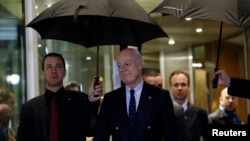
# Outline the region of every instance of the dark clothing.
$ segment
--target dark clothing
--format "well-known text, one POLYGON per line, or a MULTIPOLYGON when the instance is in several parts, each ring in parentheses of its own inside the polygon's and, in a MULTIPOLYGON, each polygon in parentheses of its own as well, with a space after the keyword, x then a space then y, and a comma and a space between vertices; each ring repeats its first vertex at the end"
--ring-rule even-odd
POLYGON ((247 125, 250 125, 250 114, 248 114, 247 119, 247 125))
POLYGON ((174 104, 174 111, 176 115, 177 119, 178 129, 178 133, 179 141, 191 141, 192 138, 191 137, 189 130, 185 121, 185 115, 182 107, 176 104, 174 104))
POLYGON ((187 125, 189 129, 192 139, 192 141, 200 141, 200 137, 202 136, 205 141, 207 141, 209 136, 208 123, 208 115, 206 110, 202 108, 197 106, 190 103, 188 103, 188 108, 185 112, 185 116, 187 125))
POLYGON ((177 141, 177 128, 176 117, 174 113, 172 101, 170 95, 168 91, 146 83, 144 82, 139 103, 138 108, 133 119, 135 121, 133 126, 129 125, 128 115, 127 111, 126 102, 126 90, 125 86, 124 86, 106 94, 102 103, 98 119, 97 126, 97 131, 94 137, 94 141, 109 141, 110 135, 113 141, 162 141, 164 138, 164 141, 177 141))
POLYGON ((22 105, 21 109, 20 118, 20 122, 17 133, 17 141, 49 141, 50 113, 51 104, 52 96, 56 94, 56 101, 58 117, 58 141, 81 141, 85 140, 86 136, 92 136, 94 131, 95 124, 95 120, 98 114, 99 101, 94 103, 88 101, 88 96, 84 93, 66 90, 62 87, 58 92, 54 93, 48 90, 46 90, 45 94, 41 95, 30 100, 22 105))
POLYGON ((231 118, 225 113, 224 112, 224 111, 219 108, 217 108, 214 112, 208 115, 209 123, 209 124, 214 125, 241 125, 242 123, 238 116, 236 115, 235 115, 231 118))
POLYGON ((8 127, 2 127, 1 122, 0 124, 0 141, 8 141, 8 127))
POLYGON ((231 94, 229 95, 245 98, 250 99, 250 88, 249 90, 250 84, 250 80, 237 78, 231 78, 230 86, 228 88, 228 94, 231 94))

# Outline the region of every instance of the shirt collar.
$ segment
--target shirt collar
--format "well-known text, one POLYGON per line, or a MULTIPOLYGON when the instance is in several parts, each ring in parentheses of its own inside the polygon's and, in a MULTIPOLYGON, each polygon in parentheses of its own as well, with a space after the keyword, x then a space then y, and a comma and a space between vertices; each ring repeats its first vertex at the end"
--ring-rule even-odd
POLYGON ((173 96, 172 99, 173 103, 178 105, 182 106, 182 107, 185 113, 188 108, 188 101, 186 99, 185 101, 182 105, 178 104, 175 100, 174 102, 173 96))
MULTIPOLYGON (((138 85, 134 88, 132 89, 136 91, 134 92, 139 92, 140 91, 141 92, 143 85, 143 81, 142 78, 138 85)), ((130 92, 131 88, 129 88, 126 84, 126 91, 129 92, 130 92)))

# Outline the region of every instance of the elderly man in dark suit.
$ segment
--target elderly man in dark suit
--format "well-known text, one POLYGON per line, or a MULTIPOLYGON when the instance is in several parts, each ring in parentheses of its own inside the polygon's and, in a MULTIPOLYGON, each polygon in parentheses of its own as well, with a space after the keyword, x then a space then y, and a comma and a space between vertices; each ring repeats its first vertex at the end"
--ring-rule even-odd
POLYGON ((177 141, 177 124, 170 95, 168 91, 146 83, 143 80, 141 73, 142 67, 143 69, 143 64, 140 53, 137 49, 127 48, 120 52, 117 58, 117 64, 120 78, 124 84, 119 88, 108 93, 104 95, 103 103, 102 103, 97 123, 97 129, 94 137, 94 141, 109 141, 111 135, 112 141, 177 141), (131 95, 130 93, 131 89, 133 91, 131 95))
POLYGON ((63 80, 66 74, 65 63, 64 59, 60 54, 54 53, 49 53, 43 58, 42 67, 42 73, 45 80, 45 87, 46 85, 45 93, 30 100, 22 105, 21 109, 20 118, 20 122, 17 133, 17 141, 84 141, 89 134, 89 136, 93 135, 95 124, 95 120, 98 114, 99 101, 102 91, 102 86, 101 84, 94 87, 94 79, 88 93, 88 94, 83 93, 69 90, 65 90, 63 86, 63 80))

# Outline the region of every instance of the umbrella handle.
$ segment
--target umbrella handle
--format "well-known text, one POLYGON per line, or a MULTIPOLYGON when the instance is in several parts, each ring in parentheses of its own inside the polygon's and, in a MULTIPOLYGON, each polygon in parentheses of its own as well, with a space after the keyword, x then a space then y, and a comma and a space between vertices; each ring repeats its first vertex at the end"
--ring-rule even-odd
POLYGON ((95 75, 94 80, 95 78, 94 87, 99 84, 99 80, 100 76, 96 76, 95 75))
MULTIPOLYGON (((213 88, 217 88, 219 75, 217 74, 216 73, 215 79, 213 81, 213 88)), ((216 72, 220 69, 217 67, 213 69, 215 70, 214 71, 216 72)))
MULTIPOLYGON (((94 86, 94 90, 96 85, 97 86, 99 84, 99 80, 100 76, 95 76, 94 79, 95 79, 94 86)), ((93 97, 98 97, 100 95, 96 95, 93 97)))

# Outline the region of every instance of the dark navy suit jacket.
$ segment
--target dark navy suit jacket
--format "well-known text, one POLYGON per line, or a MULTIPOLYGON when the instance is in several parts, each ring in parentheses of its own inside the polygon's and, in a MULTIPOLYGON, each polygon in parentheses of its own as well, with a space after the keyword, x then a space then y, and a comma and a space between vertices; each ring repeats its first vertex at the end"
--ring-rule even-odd
POLYGON ((130 126, 128 122, 128 117, 126 105, 126 94, 124 86, 106 94, 102 103, 98 119, 96 133, 94 137, 94 141, 109 141, 111 135, 112 141, 173 141, 177 141, 177 128, 176 117, 174 113, 172 101, 169 92, 160 88, 154 86, 146 83, 144 83, 141 94, 137 111, 135 117, 133 126, 130 126))

